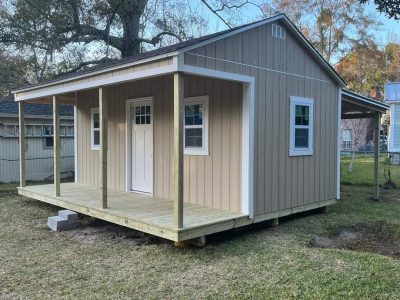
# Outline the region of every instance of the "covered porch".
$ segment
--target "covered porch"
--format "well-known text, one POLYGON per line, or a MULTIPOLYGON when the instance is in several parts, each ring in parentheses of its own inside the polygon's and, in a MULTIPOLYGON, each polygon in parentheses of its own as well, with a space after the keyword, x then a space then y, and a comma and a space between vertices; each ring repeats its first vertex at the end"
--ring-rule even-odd
POLYGON ((20 128, 24 127, 24 103, 53 103, 54 153, 54 183, 49 185, 27 186, 26 179, 24 130, 20 132, 20 181, 19 194, 51 204, 177 242, 198 238, 210 234, 249 224, 253 221, 251 213, 250 166, 252 152, 250 148, 250 116, 253 99, 254 80, 247 76, 234 76, 224 72, 214 73, 205 73, 195 68, 178 71, 177 57, 128 67, 117 72, 111 71, 105 74, 88 76, 84 78, 66 78, 64 82, 49 83, 46 87, 33 87, 14 93, 19 105, 20 128), (210 131, 204 153, 191 154, 184 151, 185 105, 186 98, 198 98, 206 95, 210 131), (76 172, 75 183, 60 184, 60 137, 59 104, 73 104, 75 108, 75 139, 76 155, 75 168, 76 172), (153 153, 133 162, 135 125, 150 125, 153 153), (138 189, 134 182, 133 166, 147 159, 152 161, 141 169, 150 168, 154 174, 144 189, 138 189), (94 113, 98 114, 98 129, 93 130, 94 113), (139 111, 136 101, 141 102, 139 111))

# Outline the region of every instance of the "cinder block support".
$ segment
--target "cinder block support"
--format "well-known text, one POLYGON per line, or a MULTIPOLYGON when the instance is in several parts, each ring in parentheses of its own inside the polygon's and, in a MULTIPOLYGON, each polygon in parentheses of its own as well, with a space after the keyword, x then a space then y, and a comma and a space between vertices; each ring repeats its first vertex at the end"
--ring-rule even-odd
POLYGON ((279 218, 275 218, 271 220, 271 226, 274 227, 278 227, 279 225, 279 218))
POLYGON ((69 210, 61 210, 58 212, 58 216, 53 216, 48 218, 48 222, 47 224, 49 228, 53 231, 64 231, 71 230, 77 228, 78 224, 78 214, 69 210))
POLYGON ((77 222, 78 218, 78 214, 75 212, 68 210, 61 210, 58 212, 58 216, 66 220, 68 220, 69 223, 77 222))

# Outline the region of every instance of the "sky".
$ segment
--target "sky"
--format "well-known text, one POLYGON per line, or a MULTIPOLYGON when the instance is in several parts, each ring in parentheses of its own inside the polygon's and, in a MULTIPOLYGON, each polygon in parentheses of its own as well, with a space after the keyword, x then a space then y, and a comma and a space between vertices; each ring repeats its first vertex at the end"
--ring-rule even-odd
MULTIPOLYGON (((396 43, 400 43, 400 21, 396 21, 393 19, 389 19, 383 14, 377 11, 373 3, 369 2, 368 4, 365 4, 367 11, 377 18, 382 24, 379 30, 375 32, 377 44, 381 46, 386 44, 394 38, 396 43)), ((260 15, 259 9, 251 5, 247 5, 245 9, 241 9, 244 16, 244 19, 248 19, 248 22, 252 21, 260 15)), ((216 16, 210 14, 209 24, 210 22, 210 30, 214 32, 217 31, 223 30, 227 28, 216 16)))

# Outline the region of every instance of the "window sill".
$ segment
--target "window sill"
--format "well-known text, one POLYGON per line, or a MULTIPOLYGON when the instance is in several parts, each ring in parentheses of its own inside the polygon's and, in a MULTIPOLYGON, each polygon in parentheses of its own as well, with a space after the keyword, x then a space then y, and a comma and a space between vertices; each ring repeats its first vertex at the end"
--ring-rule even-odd
POLYGON ((100 151, 100 146, 91 146, 91 150, 94 151, 100 151))
POLYGON ((289 152, 289 156, 293 157, 298 156, 312 156, 313 154, 313 150, 308 149, 306 150, 290 150, 289 152))
POLYGON ((189 149, 184 149, 184 155, 201 156, 207 156, 209 155, 209 151, 205 150, 189 149))

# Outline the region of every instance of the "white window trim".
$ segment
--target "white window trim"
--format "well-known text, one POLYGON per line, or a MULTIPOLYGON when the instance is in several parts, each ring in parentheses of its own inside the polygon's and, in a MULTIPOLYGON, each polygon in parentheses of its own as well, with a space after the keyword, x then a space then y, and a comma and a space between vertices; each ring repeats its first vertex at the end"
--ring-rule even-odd
POLYGON ((184 147, 184 155, 198 155, 209 156, 209 95, 204 96, 190 97, 184 99, 184 105, 191 104, 199 104, 203 105, 204 112, 203 120, 204 122, 202 127, 203 129, 203 137, 202 148, 185 148, 185 130, 187 127, 185 124, 185 108, 184 111, 184 118, 183 122, 184 130, 184 134, 183 132, 184 139, 183 143, 184 147))
MULTIPOLYGON (((100 150, 100 145, 95 145, 94 142, 94 115, 95 113, 99 113, 99 108, 91 108, 91 119, 90 117, 91 125, 91 150, 96 150, 94 151, 100 150)), ((100 131, 100 127, 99 129, 95 129, 99 131, 100 131)))
POLYGON ((292 96, 290 98, 290 141, 289 156, 302 156, 313 155, 313 130, 314 124, 313 126, 314 116, 314 100, 309 98, 304 98, 292 96), (295 126, 295 106, 298 105, 308 106, 310 115, 309 118, 309 126, 295 126), (295 127, 300 128, 309 128, 309 147, 305 148, 295 148, 295 127))

